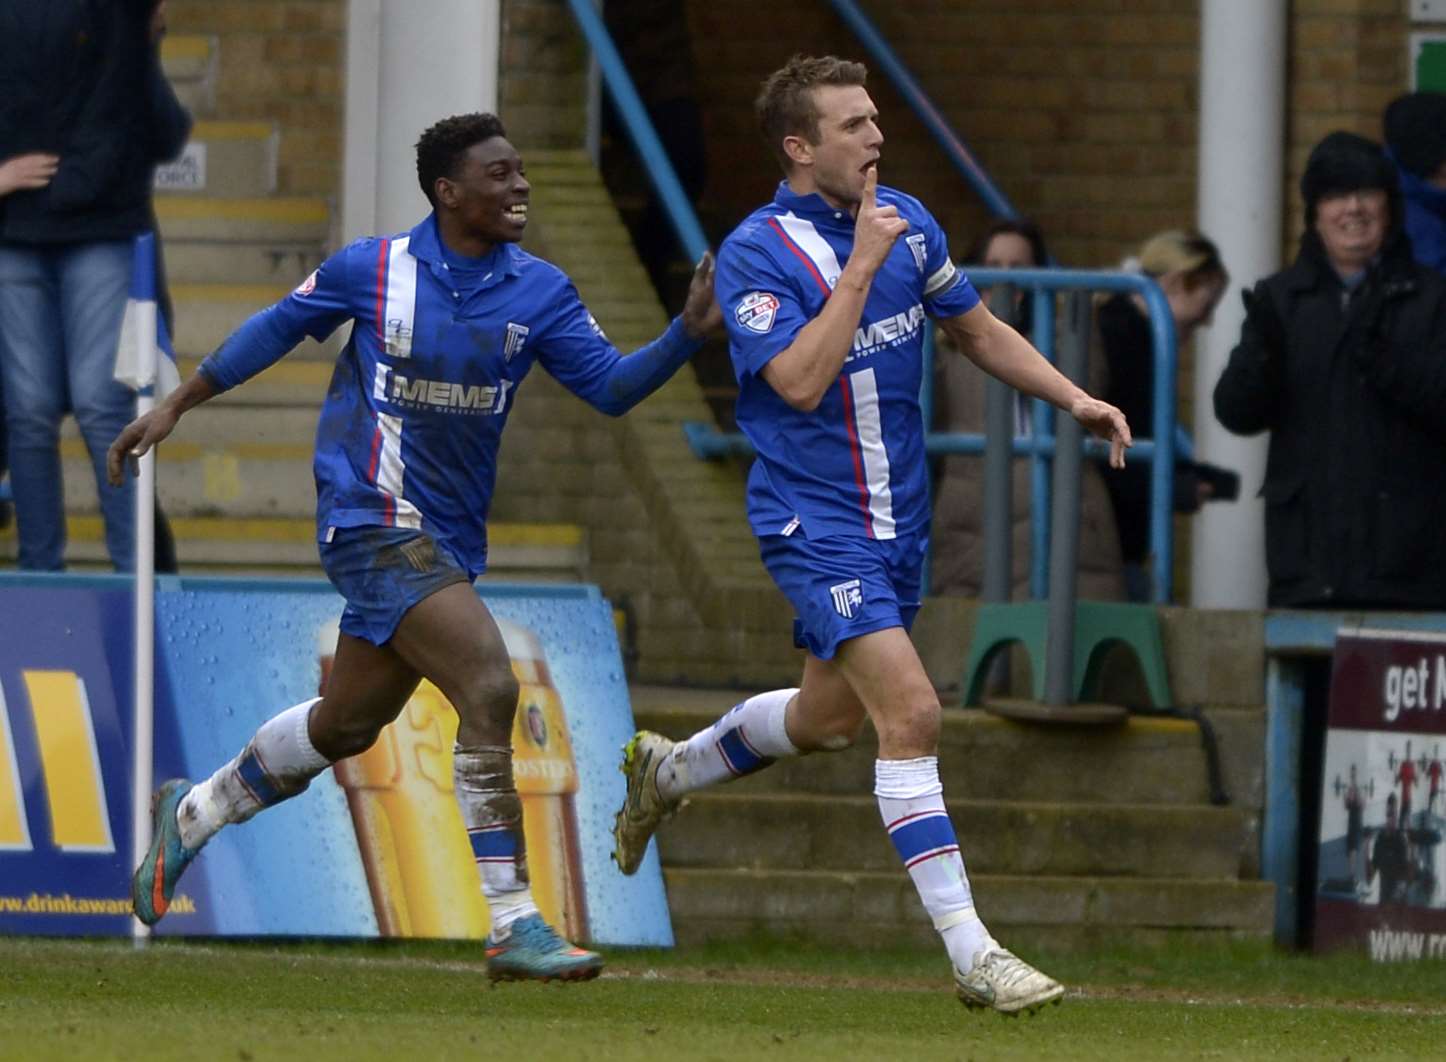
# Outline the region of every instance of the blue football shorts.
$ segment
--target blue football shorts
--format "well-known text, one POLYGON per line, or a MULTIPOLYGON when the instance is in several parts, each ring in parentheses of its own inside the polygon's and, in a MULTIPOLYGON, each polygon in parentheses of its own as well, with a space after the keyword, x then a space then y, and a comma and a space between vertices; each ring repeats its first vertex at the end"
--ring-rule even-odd
POLYGON ((795 609, 794 643, 823 660, 832 659, 842 641, 892 627, 910 629, 921 604, 922 564, 928 548, 927 534, 911 534, 887 541, 841 535, 811 540, 799 534, 760 536, 761 557, 769 573, 795 609))
POLYGON ((473 581, 474 576, 443 546, 421 530, 380 526, 334 527, 330 540, 319 545, 322 568, 346 602, 340 623, 340 631, 379 646, 390 640, 405 613, 421 600, 453 583, 473 581))

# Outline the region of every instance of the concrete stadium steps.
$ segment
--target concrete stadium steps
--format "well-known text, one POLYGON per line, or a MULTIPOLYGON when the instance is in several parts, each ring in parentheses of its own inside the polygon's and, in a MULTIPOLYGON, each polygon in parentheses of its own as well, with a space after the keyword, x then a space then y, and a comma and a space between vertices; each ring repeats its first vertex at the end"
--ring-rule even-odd
MULTIPOLYGON (((1244 812, 1230 808, 1178 806, 949 800, 947 805, 972 874, 1229 879, 1239 876, 1244 844, 1255 841, 1244 812)), ((725 787, 699 794, 659 831, 660 854, 668 868, 750 867, 774 870, 897 871, 900 862, 882 827, 877 800, 872 796, 744 794, 725 787)))
POLYGON ((172 241, 200 240, 221 242, 252 243, 272 241, 290 244, 320 245, 329 237, 330 213, 325 200, 305 197, 204 197, 169 195, 156 198, 156 211, 162 234, 169 246, 172 241))
POLYGON ((264 121, 201 120, 194 123, 187 145, 187 152, 204 154, 204 184, 193 188, 165 184, 164 173, 158 182, 160 195, 224 197, 239 198, 268 196, 276 191, 279 141, 279 131, 273 123, 264 121))
MULTIPOLYGON (((1008 946, 1022 951, 1042 943, 1057 949, 1102 939, 1115 940, 1186 930, 1256 937, 1268 937, 1274 919, 1274 891, 1269 883, 1163 877, 1141 878, 970 874, 977 905, 992 931, 1008 946)), ((885 944, 908 940, 937 945, 937 937, 906 872, 871 872, 667 868, 665 878, 675 933, 680 943, 688 944, 749 934, 761 930, 862 944, 885 944)))
POLYGON ((165 265, 169 282, 176 284, 226 284, 265 285, 273 288, 290 290, 303 281, 321 262, 324 257, 320 243, 252 242, 211 242, 176 240, 164 244, 165 265))
MULTIPOLYGON (((175 308, 175 328, 174 345, 178 355, 205 356, 214 350, 252 315, 286 296, 296 285, 240 284, 204 284, 174 283, 170 289, 175 308)), ((349 326, 343 324, 331 337, 321 342, 306 339, 286 357, 292 359, 333 361, 349 333, 349 326)))
MULTIPOLYGON (((335 366, 329 361, 299 359, 288 356, 239 387, 234 388, 211 400, 206 407, 207 413, 232 407, 263 408, 303 407, 311 412, 314 427, 335 366)), ((178 359, 182 379, 189 379, 203 359, 198 356, 185 356, 178 359)))
MULTIPOLYGON (((979 710, 946 709, 940 741, 940 770, 945 792, 953 800, 1026 800, 1052 803, 1186 805, 1205 804, 1209 794, 1205 759, 1196 727, 1180 721, 1133 718, 1121 728, 1032 727, 996 718, 979 710)), ((757 775, 731 784, 737 791, 758 794, 786 792, 853 796, 872 792, 877 745, 872 729, 867 727, 857 746, 845 752, 787 760, 757 775)), ((636 724, 678 739, 711 723, 734 703, 732 693, 641 687, 633 689, 636 724)))
POLYGON ((213 37, 194 35, 167 35, 161 42, 161 57, 163 69, 182 103, 194 115, 210 114, 214 108, 217 60, 217 40, 213 37))
MULTIPOLYGON (((169 515, 183 574, 276 574, 323 577, 318 561, 315 519, 185 517, 169 515)), ((586 579, 588 552, 585 530, 574 525, 499 523, 489 526, 489 570, 483 581, 574 582, 586 579)), ((72 512, 67 515, 68 563, 76 571, 109 569, 101 519, 97 514, 72 512)), ((0 534, 0 561, 13 561, 17 553, 14 524, 0 534)), ((162 502, 169 509, 171 502, 162 490, 162 502)))

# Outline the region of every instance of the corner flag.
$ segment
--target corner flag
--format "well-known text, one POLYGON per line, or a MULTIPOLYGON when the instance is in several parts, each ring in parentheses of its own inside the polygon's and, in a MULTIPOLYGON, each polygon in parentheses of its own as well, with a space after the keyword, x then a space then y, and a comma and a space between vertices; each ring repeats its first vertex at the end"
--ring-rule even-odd
POLYGON ((147 232, 134 240, 130 290, 123 316, 113 378, 138 391, 153 386, 156 399, 163 398, 180 384, 179 372, 173 347, 164 320, 158 312, 156 288, 155 235, 147 232))

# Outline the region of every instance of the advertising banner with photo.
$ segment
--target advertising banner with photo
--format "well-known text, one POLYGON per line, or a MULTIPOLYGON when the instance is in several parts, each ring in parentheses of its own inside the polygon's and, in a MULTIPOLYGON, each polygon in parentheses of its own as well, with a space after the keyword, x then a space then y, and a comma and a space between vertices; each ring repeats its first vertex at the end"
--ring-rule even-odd
MULTIPOLYGON (((457 717, 440 692, 425 681, 372 749, 321 774, 306 792, 213 839, 183 878, 170 912, 154 929, 161 935, 245 935, 484 937, 490 925, 473 856, 453 795, 451 760, 457 717)), ((130 933, 131 595, 125 578, 0 577, 0 933, 121 935, 130 933)), ((617 762, 634 727, 611 610, 594 587, 482 585, 478 590, 501 627, 521 689, 513 739, 534 896, 547 919, 572 939, 614 945, 669 945, 672 935, 655 848, 634 877, 624 877, 610 861, 612 819, 625 794, 617 762)), ((329 673, 342 601, 326 583, 228 580, 164 580, 156 598, 155 779, 204 777, 237 754, 262 722, 277 711, 317 695, 329 673)))
POLYGON ((1446 955, 1446 849, 1442 843, 1446 819, 1446 796, 1443 792, 1443 748, 1446 744, 1446 634, 1362 629, 1339 633, 1334 651, 1323 775, 1316 908, 1315 945, 1318 951, 1351 946, 1367 952, 1374 961, 1409 961, 1446 955))

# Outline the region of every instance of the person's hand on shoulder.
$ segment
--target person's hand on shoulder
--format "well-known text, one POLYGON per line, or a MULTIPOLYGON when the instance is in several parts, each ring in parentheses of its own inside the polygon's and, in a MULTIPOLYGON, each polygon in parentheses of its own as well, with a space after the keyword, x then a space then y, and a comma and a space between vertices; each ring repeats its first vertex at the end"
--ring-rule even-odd
POLYGON ((706 251, 697 264, 690 282, 688 294, 681 316, 685 330, 692 339, 701 339, 722 327, 722 311, 716 299, 714 288, 715 261, 711 251, 706 251))
POLYGON ((0 197, 16 191, 42 188, 49 184, 58 169, 59 157, 52 154, 36 152, 15 156, 0 164, 0 197))

